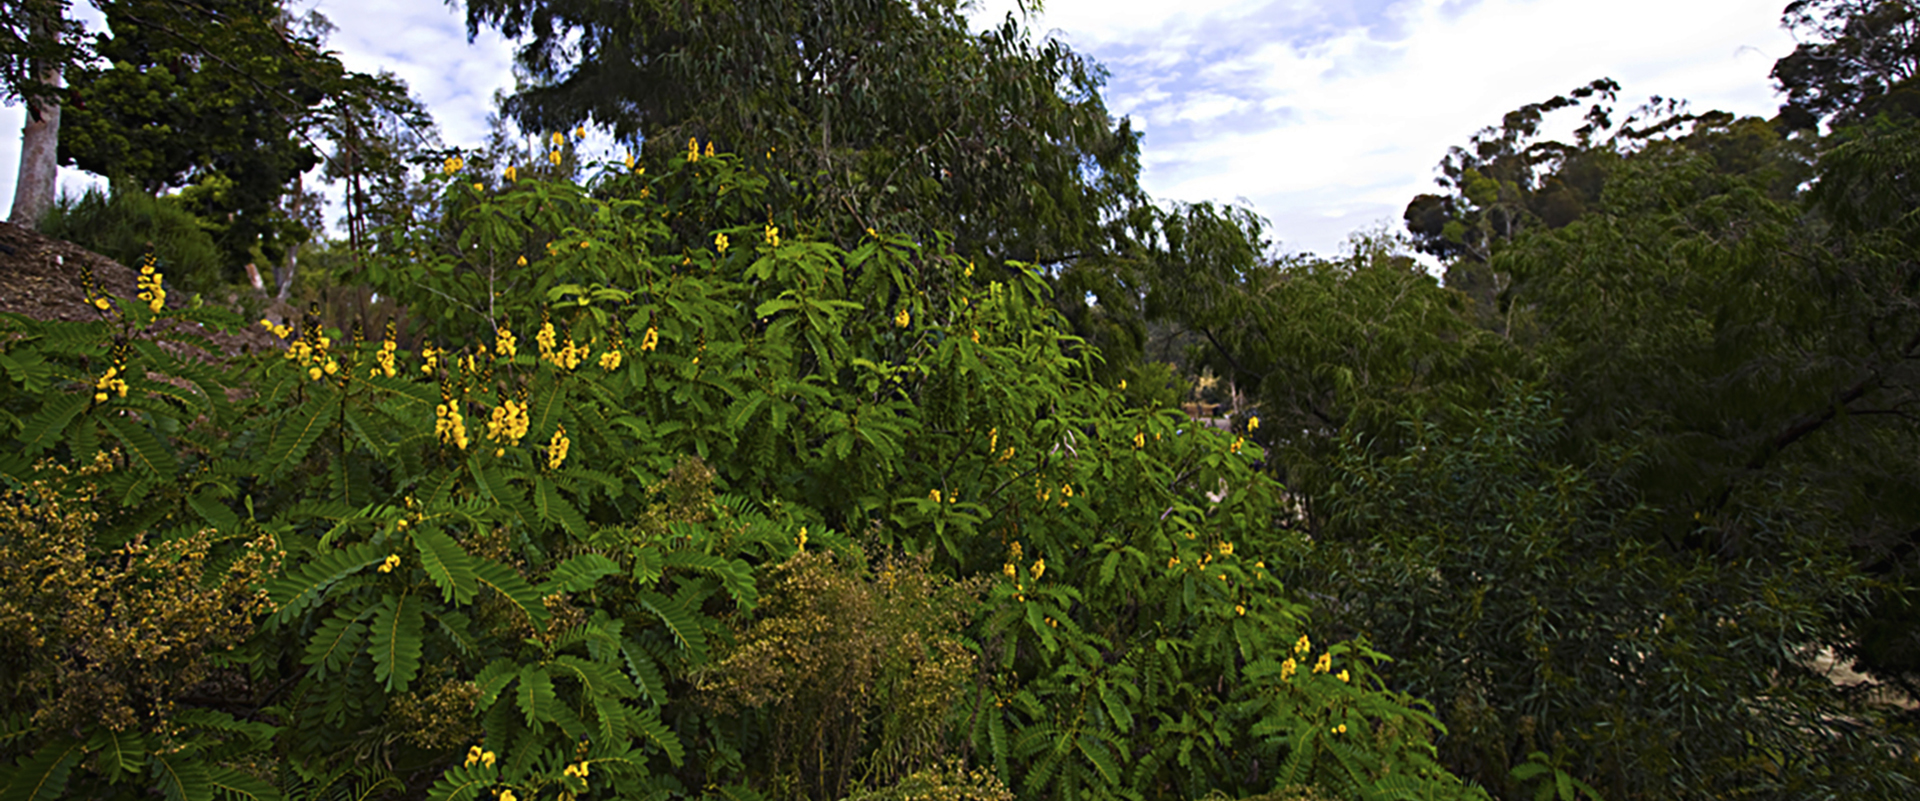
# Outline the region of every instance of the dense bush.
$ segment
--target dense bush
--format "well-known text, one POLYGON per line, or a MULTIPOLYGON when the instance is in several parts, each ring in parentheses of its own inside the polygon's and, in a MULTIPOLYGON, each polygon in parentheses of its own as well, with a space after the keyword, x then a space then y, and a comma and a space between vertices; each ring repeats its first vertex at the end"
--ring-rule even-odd
POLYGON ((126 265, 139 264, 146 254, 154 255, 170 283, 185 293, 209 293, 223 285, 225 272, 224 256, 200 218, 169 196, 156 198, 131 185, 116 185, 107 192, 93 186, 77 197, 63 195, 41 223, 40 231, 50 237, 67 240, 126 265))
MULTIPOLYGON (((654 172, 618 167, 590 185, 482 180, 450 161, 443 180, 444 220, 394 232, 370 271, 377 291, 408 303, 437 339, 417 354, 360 333, 282 327, 288 351, 229 369, 179 361, 154 344, 156 316, 222 321, 222 313, 120 301, 101 323, 50 324, 4 317, 1 475, 39 498, 99 497, 86 557, 138 584, 148 567, 109 555, 134 538, 205 561, 197 585, 227 587, 261 565, 258 596, 222 596, 230 615, 209 617, 193 686, 156 688, 132 725, 15 715, 0 743, 7 795, 325 796, 834 798, 865 792, 921 797, 1136 798, 1239 796, 1312 785, 1345 797, 1480 797, 1434 763, 1434 719, 1412 698, 1382 689, 1367 643, 1320 637, 1267 565, 1304 546, 1274 523, 1288 511, 1278 486, 1250 468, 1258 455, 1239 434, 1192 428, 1178 412, 1141 410, 1088 377, 1094 353, 1063 333, 1036 272, 1024 265, 976 266, 942 248, 876 232, 851 253, 808 240, 805 221, 781 217, 734 158, 691 148, 654 172), (101 457, 112 467, 78 479, 64 472, 101 457), (796 736, 829 753, 775 747, 796 736)), ((57 609, 75 590, 35 583, 30 603, 57 609)))

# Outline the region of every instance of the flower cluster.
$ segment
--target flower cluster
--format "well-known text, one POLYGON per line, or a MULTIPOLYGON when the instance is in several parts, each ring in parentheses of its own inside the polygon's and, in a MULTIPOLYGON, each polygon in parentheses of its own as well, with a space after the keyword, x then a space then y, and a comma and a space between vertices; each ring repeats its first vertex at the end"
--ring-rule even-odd
POLYGON ((477 745, 470 748, 466 760, 465 765, 469 767, 478 764, 488 768, 493 767, 496 761, 496 756, 493 752, 484 750, 477 745))
POLYGON ((516 445, 526 434, 530 425, 528 406, 524 402, 508 399, 492 411, 487 426, 488 430, 487 434, 489 441, 500 442, 508 446, 516 445))
POLYGON ((401 564, 401 558, 396 554, 390 554, 382 563, 378 570, 381 573, 389 573, 401 564))
POLYGON ((397 371, 395 366, 397 351, 396 332, 394 324, 390 319, 386 326, 385 336, 375 358, 377 365, 370 373, 374 375, 383 374, 389 378, 395 377, 397 371))
POLYGON ((460 171, 464 166, 464 160, 458 156, 454 156, 447 159, 443 162, 443 173, 446 175, 452 175, 460 171))
POLYGON ((651 352, 656 350, 659 340, 657 328, 650 325, 646 330, 639 349, 644 352, 651 352))
POLYGON ((897 327, 906 328, 910 325, 911 321, 910 313, 906 308, 901 308, 894 317, 894 322, 897 327))
POLYGON ((771 247, 778 247, 780 242, 779 232, 779 228, 769 224, 766 225, 764 233, 766 243, 771 247))
POLYGON ((623 359, 620 343, 616 340, 613 346, 601 355, 598 362, 600 367, 609 373, 618 369, 623 359))
POLYGON ((714 242, 716 248, 719 253, 724 255, 729 246, 729 239, 725 233, 720 233, 715 236, 714 242))
POLYGON ((265 329, 276 337, 283 340, 288 338, 292 331, 291 325, 276 325, 270 319, 262 318, 259 322, 260 326, 265 329))
POLYGON ((431 375, 438 367, 441 351, 431 346, 427 346, 420 351, 424 362, 421 369, 423 374, 431 375))
POLYGON ((517 352, 517 340, 509 329, 503 325, 496 330, 495 352, 501 357, 509 359, 513 358, 517 352))
POLYGON ((309 325, 304 328, 300 339, 291 343, 283 358, 305 366, 310 379, 316 381, 322 380, 326 376, 337 374, 339 370, 339 363, 329 352, 332 340, 315 325, 309 325))
POLYGON ((566 435, 565 425, 559 425, 548 446, 548 466, 550 470, 558 470, 562 465, 567 457, 570 447, 570 441, 566 435))
POLYGON ((440 405, 434 406, 434 436, 438 436, 441 442, 447 442, 464 450, 467 449, 467 421, 461 417, 461 406, 453 400, 453 394, 443 387, 440 391, 440 405))
POLYGON ((503 179, 508 182, 513 182, 517 181, 517 170, 515 166, 510 165, 503 170, 503 179))
POLYGON ((94 397, 95 403, 103 403, 107 401, 111 392, 122 398, 126 397, 128 387, 125 381, 119 377, 123 368, 123 365, 113 365, 108 367, 105 373, 96 383, 94 397))
POLYGON ((162 285, 163 275, 156 271, 154 254, 148 253, 144 257, 136 282, 139 289, 138 299, 147 303, 151 311, 158 313, 163 308, 167 294, 162 285))

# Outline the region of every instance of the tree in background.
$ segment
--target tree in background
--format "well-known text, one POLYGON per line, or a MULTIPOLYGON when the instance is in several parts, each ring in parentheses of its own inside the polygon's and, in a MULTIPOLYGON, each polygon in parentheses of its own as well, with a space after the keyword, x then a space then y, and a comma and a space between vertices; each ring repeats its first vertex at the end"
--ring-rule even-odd
POLYGON ((1810 129, 1823 123, 1838 124, 1863 121, 1883 112, 1899 116, 1920 116, 1920 41, 1920 4, 1910 0, 1795 0, 1784 9, 1782 22, 1797 33, 1809 34, 1812 40, 1799 43, 1791 54, 1778 60, 1771 74, 1788 101, 1781 108, 1780 117, 1790 129, 1810 129))
POLYGON ((91 58, 82 39, 83 26, 66 16, 70 0, 8 0, 0 4, 0 97, 27 102, 28 113, 22 134, 22 149, 10 221, 33 229, 53 203, 57 180, 56 150, 61 124, 61 82, 68 69, 91 58))

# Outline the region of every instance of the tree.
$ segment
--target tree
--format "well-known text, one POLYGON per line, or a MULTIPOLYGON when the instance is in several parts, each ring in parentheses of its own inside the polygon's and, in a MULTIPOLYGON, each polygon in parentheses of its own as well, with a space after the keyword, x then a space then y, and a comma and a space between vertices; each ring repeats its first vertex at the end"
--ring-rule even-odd
POLYGON ((1903 116, 1920 116, 1920 9, 1915 0, 1794 0, 1783 11, 1782 22, 1796 32, 1810 34, 1813 40, 1799 43, 1793 52, 1777 61, 1771 73, 1780 91, 1788 95, 1780 110, 1781 118, 1790 129, 1809 129, 1824 123, 1859 122, 1882 112, 1903 116))
POLYGON ((84 27, 65 16, 70 0, 8 0, 0 5, 0 97, 27 102, 28 113, 22 134, 22 149, 10 221, 33 229, 54 201, 57 179, 56 149, 60 130, 62 107, 59 98, 62 78, 69 68, 90 58, 80 38, 84 27))

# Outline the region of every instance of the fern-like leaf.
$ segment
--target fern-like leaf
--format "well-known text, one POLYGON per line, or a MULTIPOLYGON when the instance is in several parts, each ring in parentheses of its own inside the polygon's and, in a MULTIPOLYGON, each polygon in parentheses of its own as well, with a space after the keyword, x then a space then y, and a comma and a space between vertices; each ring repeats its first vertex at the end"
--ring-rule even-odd
POLYGON ((528 664, 520 670, 515 702, 524 714, 526 725, 537 728, 544 722, 552 720, 559 705, 551 675, 543 668, 528 664))
POLYGON ((166 479, 172 478, 178 468, 178 463, 171 450, 162 445, 145 426, 134 419, 115 415, 107 415, 101 419, 109 431, 125 445, 131 460, 151 475, 166 479))
POLYGON ((371 627, 370 648, 374 663, 375 680, 384 682, 388 694, 404 692, 419 670, 423 636, 422 600, 411 595, 387 594, 374 614, 371 627))
POLYGON ((642 607, 656 615, 666 624, 680 646, 687 654, 689 661, 696 664, 705 660, 706 647, 705 633, 699 626, 692 612, 678 602, 653 591, 641 591, 636 598, 642 607))
POLYGON ((436 525, 422 524, 412 530, 411 539, 422 558, 422 564, 429 578, 440 588, 443 598, 463 605, 471 602, 477 591, 477 586, 472 558, 459 544, 436 525))
POLYGON ((282 796, 278 789, 258 778, 232 769, 215 766, 208 771, 208 780, 213 790, 221 797, 230 801, 280 801, 282 796))
POLYGON ((383 559, 386 555, 384 550, 370 543, 361 543, 349 547, 323 552, 296 572, 270 583, 268 587, 269 595, 276 605, 276 612, 270 620, 275 625, 284 624, 318 601, 323 592, 336 581, 383 559))
POLYGON ((340 399, 337 395, 321 394, 296 407, 281 419, 267 448, 265 463, 285 468, 301 461, 308 450, 326 428, 328 423, 338 416, 340 399))
POLYGON ((306 647, 301 663, 314 667, 313 678, 322 679, 331 674, 345 670, 361 647, 367 629, 361 620, 374 609, 370 606, 358 610, 337 609, 334 615, 320 625, 306 647))
POLYGON ((163 796, 169 801, 212 801, 212 786, 205 763, 191 752, 171 753, 156 753, 152 755, 150 769, 163 796))
POLYGON ((537 587, 537 592, 543 597, 560 592, 575 593, 592 589, 601 577, 620 573, 619 566, 610 558, 598 553, 583 553, 569 558, 553 569, 547 580, 537 587))
POLYGON ((0 801, 48 801, 62 797, 71 770, 85 752, 81 742, 64 738, 58 738, 46 744, 18 764, 4 793, 0 795, 0 801))
POLYGON ((561 496, 551 480, 541 476, 537 481, 535 499, 538 512, 542 518, 558 524, 570 534, 584 540, 588 534, 587 522, 575 507, 561 496))
POLYGON ((536 589, 510 567, 488 560, 474 560, 473 571, 477 582, 500 593, 517 605, 536 626, 543 625, 548 617, 548 613, 536 589))

